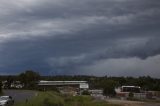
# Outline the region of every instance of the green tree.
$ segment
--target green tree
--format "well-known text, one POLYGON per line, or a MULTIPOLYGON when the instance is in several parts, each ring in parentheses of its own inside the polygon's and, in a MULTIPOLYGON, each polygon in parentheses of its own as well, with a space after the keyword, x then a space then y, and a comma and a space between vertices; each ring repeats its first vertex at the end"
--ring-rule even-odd
POLYGON ((104 88, 103 86, 104 90, 104 94, 106 95, 113 96, 115 95, 115 88, 118 84, 116 81, 112 80, 106 80, 104 84, 104 88))
POLYGON ((21 73, 19 76, 19 80, 20 80, 23 85, 24 83, 25 88, 30 89, 34 89, 36 86, 37 81, 39 81, 40 77, 39 73, 35 72, 31 70, 27 70, 25 73, 21 73))
POLYGON ((12 84, 14 80, 12 76, 8 76, 7 79, 6 87, 9 89, 11 88, 11 84, 12 84))

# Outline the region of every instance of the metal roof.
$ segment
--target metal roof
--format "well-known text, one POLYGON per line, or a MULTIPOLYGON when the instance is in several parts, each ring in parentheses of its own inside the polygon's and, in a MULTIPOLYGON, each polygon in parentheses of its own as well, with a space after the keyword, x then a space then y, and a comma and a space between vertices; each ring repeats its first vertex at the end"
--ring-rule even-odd
POLYGON ((132 88, 140 88, 140 86, 122 86, 123 89, 123 87, 132 88))
POLYGON ((41 80, 43 81, 39 81, 38 85, 76 85, 87 84, 87 81, 45 81, 41 80))

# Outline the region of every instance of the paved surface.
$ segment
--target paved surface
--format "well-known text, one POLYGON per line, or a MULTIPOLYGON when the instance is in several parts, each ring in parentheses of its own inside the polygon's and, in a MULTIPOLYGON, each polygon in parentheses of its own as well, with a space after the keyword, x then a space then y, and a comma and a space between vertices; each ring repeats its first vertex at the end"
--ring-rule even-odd
POLYGON ((17 102, 26 101, 26 99, 29 99, 36 95, 38 93, 36 91, 24 90, 4 90, 3 93, 4 91, 4 95, 8 95, 13 97, 16 103, 17 102))
POLYGON ((121 104, 123 106, 160 106, 160 103, 150 103, 146 102, 132 101, 123 100, 111 99, 107 99, 106 101, 113 104, 121 104))

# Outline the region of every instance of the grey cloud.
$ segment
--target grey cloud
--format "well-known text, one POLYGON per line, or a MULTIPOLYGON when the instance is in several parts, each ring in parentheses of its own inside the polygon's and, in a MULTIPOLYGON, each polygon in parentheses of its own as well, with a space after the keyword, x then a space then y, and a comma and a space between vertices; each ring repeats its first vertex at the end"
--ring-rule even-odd
POLYGON ((159 55, 151 57, 150 57, 145 60, 141 60, 141 59, 135 57, 131 58, 127 58, 111 59, 103 60, 95 62, 93 65, 85 66, 79 69, 84 71, 82 72, 88 75, 97 75, 101 76, 105 75, 112 76, 137 76, 135 77, 141 76, 145 76, 149 75, 150 76, 159 78, 159 74, 160 74, 159 70, 160 66, 159 65, 160 61, 159 57, 160 57, 159 55), (88 70, 92 70, 93 71, 88 71, 88 70))
MULTIPOLYGON (((70 70, 79 70, 80 67, 82 67, 94 64, 96 62, 101 60, 112 59, 127 58, 136 57, 142 59, 144 59, 144 61, 149 57, 154 56, 158 54, 159 54, 160 50, 160 45, 157 45, 157 44, 159 41, 159 39, 137 39, 133 38, 135 39, 128 39, 124 40, 116 41, 116 43, 112 43, 109 45, 102 49, 95 49, 98 51, 92 51, 85 54, 81 54, 76 56, 62 56, 58 58, 59 57, 52 57, 48 58, 48 61, 47 61, 51 67, 52 67, 63 70, 62 73, 63 73, 69 69, 70 70)), ((79 73, 76 71, 75 71, 75 72, 79 73)))
MULTIPOLYGON (((148 58, 160 54, 160 42, 159 34, 160 20, 159 22, 160 14, 160 9, 159 11, 160 4, 159 0, 150 1, 152 0, 107 0, 82 0, 78 1, 74 0, 47 0, 43 1, 35 0, 14 0, 8 1, 2 0, 0 3, 0 24, 1 22, 0 31, 0 69, 5 70, 9 73, 15 73, 25 69, 32 68, 36 70, 40 70, 41 73, 46 74, 57 71, 60 74, 71 74, 84 72, 82 67, 93 65, 97 62, 109 59, 129 58, 136 57, 144 62, 148 58), (10 68, 14 66, 14 70, 10 68)), ((131 73, 129 70, 128 75, 131 73)), ((4 71, 0 72, 4 74, 4 71)))

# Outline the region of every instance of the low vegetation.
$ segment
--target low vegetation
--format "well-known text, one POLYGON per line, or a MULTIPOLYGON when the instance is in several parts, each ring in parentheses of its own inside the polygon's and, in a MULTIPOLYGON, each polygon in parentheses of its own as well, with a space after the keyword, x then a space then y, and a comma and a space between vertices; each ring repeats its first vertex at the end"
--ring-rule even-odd
POLYGON ((47 92, 39 92, 36 96, 29 100, 24 101, 20 103, 16 103, 15 106, 118 106, 120 105, 116 105, 110 104, 105 101, 97 101, 92 98, 89 96, 68 96, 59 94, 59 93, 49 91, 47 92))

